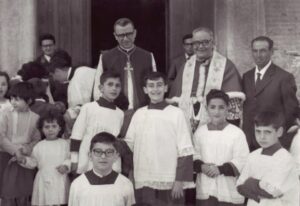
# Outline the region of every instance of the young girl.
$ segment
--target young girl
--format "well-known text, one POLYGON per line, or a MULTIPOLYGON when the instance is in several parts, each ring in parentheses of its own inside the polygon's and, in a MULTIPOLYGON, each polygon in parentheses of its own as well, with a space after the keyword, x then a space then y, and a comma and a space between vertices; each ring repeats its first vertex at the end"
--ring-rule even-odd
POLYGON ((236 190, 236 179, 244 165, 246 161, 249 151, 245 136, 242 130, 226 121, 229 98, 223 91, 217 90, 211 90, 206 97, 208 114, 211 122, 198 128, 194 136, 195 151, 194 162, 194 169, 197 173, 196 192, 197 205, 205 206, 232 205, 243 205, 244 199, 236 190))
POLYGON ((38 167, 38 172, 35 178, 34 182, 32 198, 32 205, 56 205, 67 204, 68 193, 70 184, 67 174, 69 171, 70 164, 69 155, 69 142, 66 140, 61 138, 64 132, 65 124, 63 117, 58 111, 52 110, 40 118, 38 122, 38 128, 42 135, 43 140, 36 144, 30 157, 22 157, 19 162, 23 167, 32 168, 38 167))
POLYGON ((4 110, 8 109, 12 109, 12 107, 8 98, 7 94, 9 87, 9 82, 10 80, 8 74, 5 72, 0 71, 0 113, 4 110))
MULTIPOLYGON (((0 71, 0 114, 6 110, 10 110, 12 109, 12 105, 11 105, 9 100, 7 96, 7 94, 9 87, 9 77, 7 73, 5 72, 0 71)), ((1 146, 0 149, 0 193, 1 195, 2 180, 4 169, 6 166, 9 160, 9 155, 6 153, 2 151, 1 146)), ((0 200, 0 206, 1 204, 1 198, 0 200)))
POLYGON ((30 205, 29 199, 31 195, 35 171, 24 168, 17 164, 16 159, 24 155, 29 155, 33 147, 40 139, 40 134, 36 127, 36 124, 38 119, 38 115, 30 111, 29 107, 33 101, 33 89, 31 83, 22 82, 16 84, 9 90, 9 94, 13 110, 8 110, 0 114, 0 143, 2 151, 5 152, 10 159, 7 165, 4 169, 3 180, 1 187, 1 196, 3 205, 21 205, 23 206, 30 205))

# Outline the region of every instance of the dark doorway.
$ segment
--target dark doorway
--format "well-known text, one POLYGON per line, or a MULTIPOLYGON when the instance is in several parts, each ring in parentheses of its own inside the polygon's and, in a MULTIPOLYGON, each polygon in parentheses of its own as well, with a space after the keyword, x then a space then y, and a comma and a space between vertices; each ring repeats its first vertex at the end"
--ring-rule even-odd
POLYGON ((106 50, 115 47, 117 43, 113 35, 113 27, 114 23, 118 18, 125 17, 130 18, 134 23, 137 30, 136 45, 152 52, 155 58, 158 70, 164 72, 166 64, 166 23, 167 0, 92 0, 92 16, 91 20, 92 36, 92 62, 93 66, 98 65, 99 55, 102 50, 106 50))

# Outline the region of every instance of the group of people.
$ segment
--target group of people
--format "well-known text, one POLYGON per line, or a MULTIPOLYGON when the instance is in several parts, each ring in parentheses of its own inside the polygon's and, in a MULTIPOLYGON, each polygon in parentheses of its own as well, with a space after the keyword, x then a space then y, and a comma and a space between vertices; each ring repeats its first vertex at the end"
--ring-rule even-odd
POLYGON ((272 63, 273 41, 264 35, 252 40, 251 45, 253 56, 256 66, 241 77, 233 62, 215 50, 213 32, 207 28, 197 28, 190 34, 183 37, 183 46, 186 53, 174 60, 167 76, 157 71, 153 53, 137 47, 134 43, 137 32, 132 21, 126 18, 120 18, 114 24, 114 36, 119 45, 112 49, 101 53, 97 69, 86 67, 71 67, 71 57, 63 50, 55 49, 55 38, 49 34, 41 36, 40 43, 43 54, 34 61, 25 64, 18 73, 20 81, 11 81, 6 72, 0 72, 0 188, 1 206, 54 205, 85 206, 173 205, 226 206, 235 205, 262 206, 277 205, 298 206, 300 195, 299 171, 300 165, 300 135, 296 119, 300 117, 294 76, 272 63), (196 195, 192 194, 196 187, 196 195))

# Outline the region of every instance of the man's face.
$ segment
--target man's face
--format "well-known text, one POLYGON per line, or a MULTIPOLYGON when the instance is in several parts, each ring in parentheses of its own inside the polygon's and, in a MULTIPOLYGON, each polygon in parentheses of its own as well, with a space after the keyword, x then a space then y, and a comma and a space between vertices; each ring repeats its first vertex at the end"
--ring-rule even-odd
POLYGON ((193 55, 194 52, 193 47, 193 39, 191 38, 187 38, 189 39, 185 39, 183 43, 183 47, 186 54, 190 56, 193 55))
POLYGON ((273 53, 273 50, 269 48, 269 43, 266 41, 254 41, 252 47, 252 55, 256 64, 257 65, 259 69, 263 68, 270 60, 273 53))
POLYGON ((195 53, 198 60, 201 60, 206 59, 212 56, 213 50, 213 40, 209 33, 205 31, 198 31, 198 32, 193 34, 193 45, 194 53, 195 53))
POLYGON ((283 131, 282 127, 281 127, 277 129, 270 125, 271 126, 255 126, 255 136, 256 140, 261 147, 263 148, 267 148, 273 145, 278 142, 279 137, 281 136, 283 131))
POLYGON ((53 41, 49 39, 46 39, 42 41, 41 44, 41 48, 44 54, 44 55, 51 56, 54 54, 55 49, 55 45, 53 41))
POLYGON ((124 26, 116 25, 114 30, 114 34, 115 38, 118 42, 120 47, 124 49, 131 49, 134 45, 134 43, 136 35, 136 30, 134 29, 132 24, 128 24, 124 26))

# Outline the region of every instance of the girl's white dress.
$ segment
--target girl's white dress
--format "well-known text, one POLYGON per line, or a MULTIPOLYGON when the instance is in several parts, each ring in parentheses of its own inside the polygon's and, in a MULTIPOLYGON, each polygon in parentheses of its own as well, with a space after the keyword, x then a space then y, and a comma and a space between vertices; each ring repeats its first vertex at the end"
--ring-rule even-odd
POLYGON ((31 157, 26 157, 26 162, 23 166, 29 168, 33 168, 38 167, 38 171, 35 178, 34 183, 32 198, 32 205, 50 205, 67 204, 68 200, 68 196, 70 184, 67 174, 62 174, 58 172, 56 168, 61 165, 66 165, 70 169, 69 150, 69 144, 68 140, 62 139, 61 138, 54 140, 43 140, 36 144, 33 150, 31 157))

